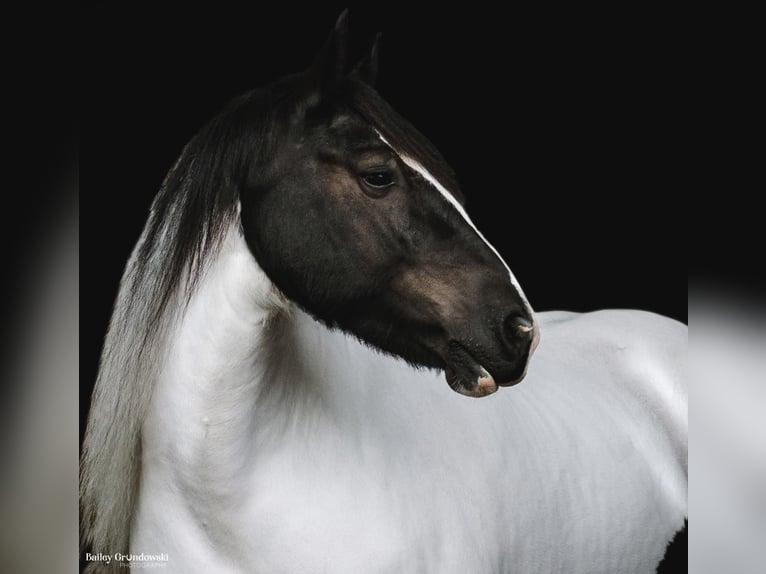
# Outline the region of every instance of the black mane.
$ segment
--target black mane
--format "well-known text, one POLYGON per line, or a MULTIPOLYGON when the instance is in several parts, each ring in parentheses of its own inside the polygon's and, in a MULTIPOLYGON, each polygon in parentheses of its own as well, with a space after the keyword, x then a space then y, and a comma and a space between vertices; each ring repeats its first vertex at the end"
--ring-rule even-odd
POLYGON ((181 293, 186 301, 191 297, 207 262, 215 256, 227 229, 235 222, 240 187, 252 171, 258 169, 272 156, 280 129, 301 102, 296 96, 300 92, 299 77, 292 76, 235 98, 199 131, 185 147, 176 163, 167 174, 153 202, 142 240, 136 248, 135 258, 134 295, 138 294, 148 282, 152 284, 153 308, 147 317, 149 330, 159 320, 174 294, 181 293))

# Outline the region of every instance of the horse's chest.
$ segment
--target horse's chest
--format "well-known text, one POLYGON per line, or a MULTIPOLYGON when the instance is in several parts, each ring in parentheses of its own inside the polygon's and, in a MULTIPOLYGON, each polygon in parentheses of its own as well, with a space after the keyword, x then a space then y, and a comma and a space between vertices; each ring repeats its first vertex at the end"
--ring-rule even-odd
MULTIPOLYGON (((521 455, 521 445, 508 441, 482 447, 478 439, 464 442, 452 436, 437 449, 418 442, 393 446, 394 442, 352 441, 331 436, 299 445, 285 438, 278 450, 257 452, 244 473, 194 483, 199 487, 184 491, 183 511, 192 513, 173 535, 174 555, 185 558, 190 548, 202 555, 180 571, 191 572, 203 561, 219 572, 333 572, 414 572, 447 574, 453 572, 595 572, 589 565, 600 563, 622 566, 602 571, 633 571, 622 563, 626 550, 635 546, 638 533, 655 531, 662 523, 659 505, 638 506, 630 501, 657 499, 640 489, 639 460, 627 460, 624 465, 609 464, 609 471, 593 467, 597 461, 616 460, 597 450, 561 461, 561 456, 546 456, 542 445, 521 455), (621 516, 606 508, 605 500, 620 500, 621 516)), ((155 533, 167 535, 167 516, 178 513, 164 504, 152 504, 151 509, 161 509, 155 533)), ((556 442, 563 450, 577 446, 563 440, 556 442)), ((147 489, 162 497, 153 483, 146 483, 147 489)), ((179 502, 172 491, 165 500, 179 502)), ((143 532, 145 538, 153 538, 151 528, 143 532)))
MULTIPOLYGON (((522 458, 516 449, 466 447, 454 453, 449 450, 455 442, 446 441, 438 451, 380 448, 364 450, 325 444, 306 449, 291 449, 255 462, 249 493, 231 524, 240 525, 238 548, 246 548, 243 563, 255 566, 252 572, 415 572, 447 574, 453 572, 508 572, 520 565, 525 572, 592 572, 585 565, 606 561, 628 573, 633 558, 625 559, 625 552, 636 545, 636 530, 642 524, 655 529, 663 522, 660 508, 632 508, 632 500, 649 498, 642 485, 649 477, 638 471, 640 460, 623 452, 624 467, 610 463, 609 470, 592 468, 595 462, 606 458, 612 447, 562 463, 554 458, 531 453, 522 458), (621 515, 604 509, 603 498, 623 500, 621 515)), ((609 445, 622 444, 612 436, 609 445)))
POLYGON ((475 566, 475 559, 463 562, 469 556, 497 554, 496 537, 492 533, 498 526, 498 515, 488 498, 464 497, 465 489, 457 485, 457 480, 433 471, 419 472, 393 461, 386 465, 379 461, 333 459, 331 464, 314 465, 292 457, 283 457, 261 467, 254 477, 254 487, 249 502, 241 508, 243 524, 247 524, 251 543, 250 558, 260 565, 259 571, 322 572, 395 572, 399 571, 440 572, 463 571, 462 564, 475 566))

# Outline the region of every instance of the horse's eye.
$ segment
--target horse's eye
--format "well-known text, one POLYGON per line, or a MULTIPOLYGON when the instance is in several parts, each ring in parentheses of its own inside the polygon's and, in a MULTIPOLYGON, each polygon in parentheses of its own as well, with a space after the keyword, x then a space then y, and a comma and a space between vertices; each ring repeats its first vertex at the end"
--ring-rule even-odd
POLYGON ((392 173, 383 171, 381 172, 373 172, 363 175, 362 178, 367 185, 378 190, 392 186, 395 182, 392 173))

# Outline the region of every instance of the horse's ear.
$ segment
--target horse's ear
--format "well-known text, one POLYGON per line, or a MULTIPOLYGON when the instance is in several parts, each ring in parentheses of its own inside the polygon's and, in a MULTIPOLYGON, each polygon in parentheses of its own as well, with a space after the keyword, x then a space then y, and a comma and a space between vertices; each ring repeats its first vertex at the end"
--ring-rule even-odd
POLYGON ((381 39, 381 33, 377 33, 371 46, 367 54, 357 65, 353 70, 352 75, 371 86, 374 86, 378 73, 378 62, 381 39))
POLYGON ((311 69, 311 73, 318 83, 323 97, 333 97, 337 95, 345 74, 348 31, 348 9, 344 9, 339 16, 334 27, 322 49, 317 56, 311 69))

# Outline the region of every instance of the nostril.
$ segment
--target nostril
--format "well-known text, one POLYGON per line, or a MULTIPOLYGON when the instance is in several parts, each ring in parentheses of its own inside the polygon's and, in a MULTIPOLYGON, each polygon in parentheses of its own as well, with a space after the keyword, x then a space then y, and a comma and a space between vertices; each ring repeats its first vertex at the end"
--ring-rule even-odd
POLYGON ((512 313, 505 318, 503 325, 503 329, 505 340, 509 343, 530 340, 533 336, 534 326, 532 321, 519 313, 512 313))

